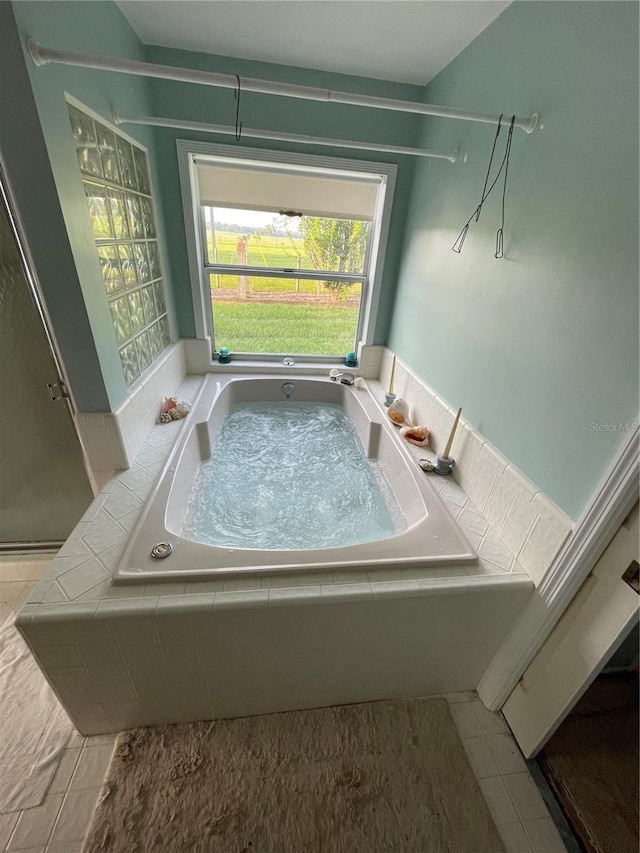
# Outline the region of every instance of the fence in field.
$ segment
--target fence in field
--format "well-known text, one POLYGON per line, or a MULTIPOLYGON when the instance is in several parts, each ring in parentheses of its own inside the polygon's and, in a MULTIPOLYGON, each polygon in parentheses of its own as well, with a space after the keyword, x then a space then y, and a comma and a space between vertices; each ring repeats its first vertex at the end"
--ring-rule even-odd
MULTIPOLYGON (((296 279, 280 279, 256 276, 245 276, 210 273, 210 284, 212 299, 217 302, 246 301, 327 305, 352 308, 360 305, 360 284, 348 285, 335 292, 320 280, 296 279)), ((209 237, 209 257, 218 263, 260 265, 276 268, 312 268, 311 259, 305 256, 302 239, 253 235, 248 239, 240 239, 240 235, 217 231, 215 243, 209 237), (238 249, 242 242, 242 250, 238 249)))
POLYGON ((292 291, 278 291, 250 290, 245 297, 240 292, 238 288, 212 288, 212 302, 256 302, 302 304, 324 305, 337 308, 349 308, 358 307, 360 300, 360 292, 336 298, 330 291, 324 291, 319 294, 315 292, 292 291))

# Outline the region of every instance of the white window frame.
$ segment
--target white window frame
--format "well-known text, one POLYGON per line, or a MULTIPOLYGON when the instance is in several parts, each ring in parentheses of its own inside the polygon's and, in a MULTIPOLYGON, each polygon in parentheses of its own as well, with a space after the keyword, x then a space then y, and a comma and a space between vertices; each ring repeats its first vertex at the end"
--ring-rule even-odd
MULTIPOLYGON (((382 277, 394 195, 397 166, 393 164, 249 148, 186 140, 177 140, 178 163, 181 186, 195 325, 197 338, 214 340, 210 285, 201 225, 201 207, 197 192, 197 159, 207 155, 313 168, 322 168, 348 171, 365 174, 379 175, 384 192, 379 192, 368 243, 364 274, 364 283, 355 344, 373 345, 377 313, 382 285, 382 277)), ((300 356, 300 361, 335 361, 335 356, 300 356)), ((275 360, 290 353, 279 353, 259 356, 267 360, 275 360)), ((256 354, 242 354, 254 359, 256 354)))

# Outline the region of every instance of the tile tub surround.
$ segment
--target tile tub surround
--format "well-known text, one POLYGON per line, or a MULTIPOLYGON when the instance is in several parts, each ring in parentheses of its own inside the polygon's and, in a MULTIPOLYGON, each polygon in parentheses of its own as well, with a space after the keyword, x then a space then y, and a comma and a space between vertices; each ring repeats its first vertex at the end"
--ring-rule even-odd
MULTIPOLYGON (((18 626, 73 721, 83 734, 114 732, 130 726, 257 713, 371 699, 423 695, 474 688, 532 594, 531 580, 512 560, 507 568, 482 557, 478 564, 443 568, 254 577, 202 582, 112 586, 111 574, 142 506, 184 422, 155 425, 131 469, 116 476, 102 490, 46 572, 18 616, 18 626)), ((202 380, 188 377, 178 395, 192 401, 202 380)), ((460 522, 478 525, 472 509, 460 522)), ((456 493, 451 499, 466 502, 466 496, 456 493)))
POLYGON ((77 418, 78 427, 91 468, 99 488, 105 485, 116 472, 130 468, 156 423, 161 400, 167 396, 174 396, 186 377, 186 365, 183 341, 172 344, 130 388, 125 399, 113 413, 78 413, 77 418))
MULTIPOLYGON (((494 531, 494 538, 503 544, 538 586, 575 524, 568 516, 480 433, 461 417, 451 453, 456 461, 453 471, 454 479, 494 531)), ((412 422, 428 426, 431 432, 430 448, 436 452, 443 452, 457 410, 438 395, 401 360, 397 357, 393 391, 409 403, 412 422)), ((389 386, 393 357, 393 353, 385 347, 381 357, 379 384, 374 383, 380 401, 389 386)), ((415 448, 417 457, 435 455, 415 448)))
MULTIPOLYGON (((506 853, 565 853, 552 821, 540 804, 539 794, 528 781, 527 768, 505 725, 502 715, 487 712, 473 692, 445 695, 471 765, 505 845, 506 853)), ((0 816, 0 851, 8 853, 79 853, 111 756, 114 735, 105 735, 85 738, 77 734, 70 739, 44 803, 37 808, 0 816)), ((0 597, 10 608, 16 607, 44 570, 46 562, 31 555, 20 557, 0 557, 0 597)))
MULTIPOLYGON (((506 853, 566 853, 548 813, 541 807, 539 794, 527 781, 527 767, 500 714, 488 713, 474 692, 446 694, 455 724, 506 849, 506 853)), ((0 816, 0 851, 8 853, 79 853, 109 762, 115 736, 105 735, 85 738, 76 733, 70 740, 45 800, 39 808, 0 816)), ((0 604, 7 608, 3 615, 15 611, 41 576, 51 558, 32 555, 0 556, 0 604)), ((0 697, 0 717, 2 712, 2 697, 0 697)))

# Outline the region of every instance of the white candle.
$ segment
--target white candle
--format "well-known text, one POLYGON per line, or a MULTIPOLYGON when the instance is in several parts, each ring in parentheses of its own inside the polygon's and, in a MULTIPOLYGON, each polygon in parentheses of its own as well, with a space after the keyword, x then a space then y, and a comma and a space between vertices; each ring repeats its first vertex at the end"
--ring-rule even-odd
POLYGON ((443 456, 444 458, 448 458, 457 428, 461 413, 462 409, 461 406, 457 412, 455 420, 446 445, 443 456))
POLYGON ((396 360, 396 355, 394 355, 393 358, 391 374, 389 386, 389 394, 393 394, 394 380, 395 376, 396 360))

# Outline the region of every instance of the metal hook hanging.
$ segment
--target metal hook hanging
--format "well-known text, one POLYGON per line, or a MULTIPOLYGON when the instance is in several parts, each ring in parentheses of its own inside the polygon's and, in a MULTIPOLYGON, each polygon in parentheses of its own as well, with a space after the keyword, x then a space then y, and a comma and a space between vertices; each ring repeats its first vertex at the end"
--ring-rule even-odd
POLYGON ((460 255, 468 231, 470 222, 468 222, 464 227, 452 247, 452 250, 460 255))
MULTIPOLYGON (((453 251, 460 254, 470 225, 475 216, 476 221, 477 221, 485 201, 493 190, 508 162, 515 117, 511 120, 508 137, 503 158, 494 179, 488 189, 487 188, 494 156, 497 139, 500 132, 500 126, 503 116, 501 114, 498 124, 492 150, 482 195, 479 204, 467 221, 452 247, 453 251)), ((502 252, 502 237, 498 233, 495 258, 503 257, 502 252)), ((504 225, 504 196, 505 190, 503 187, 503 227, 504 225)))
POLYGON ((237 88, 234 92, 234 100, 236 100, 236 108, 235 131, 235 137, 236 141, 240 141, 242 133, 242 122, 239 121, 240 102, 241 86, 240 75, 235 75, 237 80, 237 88))
POLYGON ((490 159, 481 196, 481 200, 476 212, 475 217, 476 222, 478 221, 486 195, 487 186, 489 179, 494 156, 496 145, 500 132, 503 114, 500 114, 498 121, 497 128, 493 143, 490 159))
POLYGON ((501 226, 498 230, 496 236, 496 250, 494 256, 497 259, 504 259, 504 249, 503 245, 504 241, 505 205, 505 201, 509 163, 514 125, 516 116, 513 116, 510 124, 505 153, 504 167, 505 165, 502 199, 501 226))

